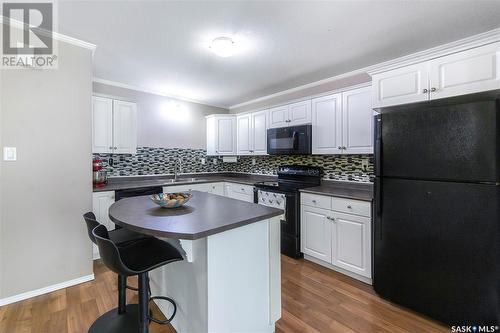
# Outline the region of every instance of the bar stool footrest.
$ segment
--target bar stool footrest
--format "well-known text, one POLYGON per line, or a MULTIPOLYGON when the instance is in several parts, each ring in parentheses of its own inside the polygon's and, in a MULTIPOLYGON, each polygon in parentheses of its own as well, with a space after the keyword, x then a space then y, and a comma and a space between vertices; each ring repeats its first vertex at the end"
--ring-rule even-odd
POLYGON ((153 317, 151 311, 148 317, 149 320, 158 324, 163 325, 168 324, 172 321, 175 316, 177 309, 177 308, 176 304, 174 300, 168 297, 162 296, 154 296, 149 298, 149 302, 159 299, 160 300, 165 300, 172 304, 173 306, 173 310, 172 315, 168 318, 164 320, 160 320, 153 317))

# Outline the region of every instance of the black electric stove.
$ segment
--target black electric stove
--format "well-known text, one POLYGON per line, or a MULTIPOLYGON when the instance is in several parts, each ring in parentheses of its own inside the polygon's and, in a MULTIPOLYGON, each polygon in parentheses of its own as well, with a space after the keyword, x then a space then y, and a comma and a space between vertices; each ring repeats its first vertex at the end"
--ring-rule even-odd
POLYGON ((278 181, 271 181, 259 182, 254 184, 254 202, 263 205, 278 208, 284 210, 284 217, 281 221, 281 253, 294 258, 299 258, 303 256, 300 250, 300 194, 299 189, 317 186, 321 184, 322 169, 320 167, 297 165, 285 165, 278 168, 278 181))

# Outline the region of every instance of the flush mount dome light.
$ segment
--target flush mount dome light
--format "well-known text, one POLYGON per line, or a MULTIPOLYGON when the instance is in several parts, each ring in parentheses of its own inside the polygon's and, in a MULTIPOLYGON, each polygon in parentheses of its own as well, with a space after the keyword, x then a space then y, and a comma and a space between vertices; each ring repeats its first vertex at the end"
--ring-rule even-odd
POLYGON ((211 41, 209 48, 210 48, 212 52, 221 57, 229 57, 233 55, 235 50, 235 44, 233 40, 231 38, 227 37, 218 37, 211 41))

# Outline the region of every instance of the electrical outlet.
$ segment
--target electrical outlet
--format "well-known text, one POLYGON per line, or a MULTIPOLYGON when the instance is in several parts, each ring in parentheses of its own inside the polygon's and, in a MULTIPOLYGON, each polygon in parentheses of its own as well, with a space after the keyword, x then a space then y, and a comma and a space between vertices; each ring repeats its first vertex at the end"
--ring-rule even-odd
POLYGON ((214 158, 213 160, 213 164, 216 165, 217 165, 217 158, 214 158))
POLYGON ((363 170, 365 171, 367 170, 369 165, 368 160, 365 160, 365 159, 361 161, 361 165, 363 170))
POLYGON ((254 158, 252 158, 252 165, 256 165, 256 159, 254 158))
POLYGON ((200 161, 202 165, 205 165, 206 163, 206 159, 205 158, 201 158, 200 161))
POLYGON ((3 150, 3 160, 6 161, 16 161, 17 159, 17 152, 16 147, 4 147, 3 150))

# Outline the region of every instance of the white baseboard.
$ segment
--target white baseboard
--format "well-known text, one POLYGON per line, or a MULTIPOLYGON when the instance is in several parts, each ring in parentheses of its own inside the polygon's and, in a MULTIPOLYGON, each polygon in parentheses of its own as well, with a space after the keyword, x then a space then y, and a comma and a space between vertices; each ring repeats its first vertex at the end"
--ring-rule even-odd
POLYGON ((51 292, 69 287, 89 281, 94 280, 94 274, 84 276, 63 282, 35 290, 8 297, 6 298, 0 299, 0 306, 6 305, 27 299, 51 292))
POLYGON ((356 279, 367 284, 372 285, 372 279, 360 275, 332 265, 328 263, 308 255, 304 254, 304 259, 313 262, 317 264, 348 276, 352 278, 356 279))

